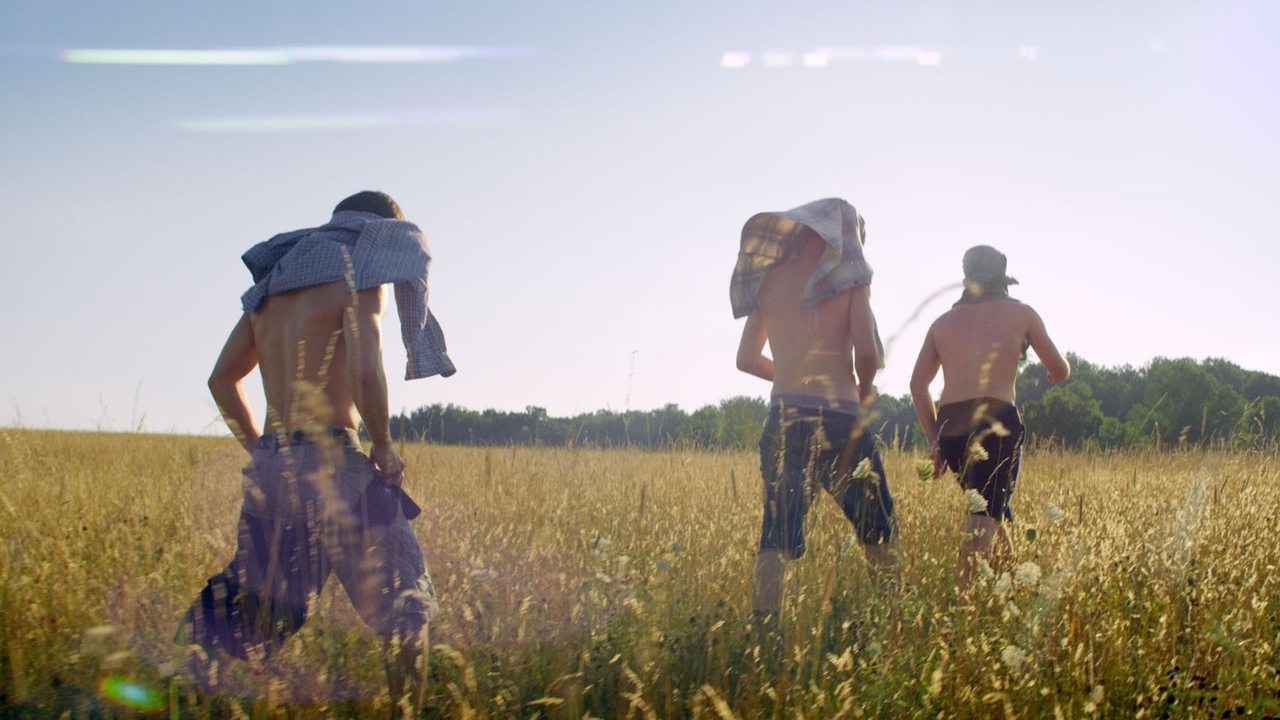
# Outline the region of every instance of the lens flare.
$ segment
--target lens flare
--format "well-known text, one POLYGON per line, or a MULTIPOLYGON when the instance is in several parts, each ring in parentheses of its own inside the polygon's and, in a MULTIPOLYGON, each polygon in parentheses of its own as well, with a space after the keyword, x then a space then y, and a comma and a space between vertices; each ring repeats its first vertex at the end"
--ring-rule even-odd
POLYGON ((98 689, 101 696, 119 705, 135 710, 145 712, 156 712, 164 709, 164 701, 160 692, 156 689, 138 682, 117 676, 108 676, 99 681, 98 689))

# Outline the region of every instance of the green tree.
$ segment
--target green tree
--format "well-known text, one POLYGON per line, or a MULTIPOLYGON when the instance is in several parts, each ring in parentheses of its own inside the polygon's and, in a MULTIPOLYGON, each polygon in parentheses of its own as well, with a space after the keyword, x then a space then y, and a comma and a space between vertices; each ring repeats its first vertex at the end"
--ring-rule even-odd
POLYGON ((1096 436, 1105 418, 1096 400, 1089 396, 1090 392, 1087 385, 1079 384, 1074 387, 1061 386, 1050 388, 1041 399, 1025 406, 1024 419, 1029 432, 1039 436, 1056 438, 1068 446, 1075 447, 1096 436))

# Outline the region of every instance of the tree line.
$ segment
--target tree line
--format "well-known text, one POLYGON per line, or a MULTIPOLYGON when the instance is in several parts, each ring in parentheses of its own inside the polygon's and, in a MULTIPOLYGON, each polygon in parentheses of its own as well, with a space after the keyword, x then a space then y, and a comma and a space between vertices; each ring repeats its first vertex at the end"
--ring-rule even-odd
MULTIPOLYGON (((1017 393, 1027 431, 1034 438, 1072 448, 1084 447, 1107 448, 1273 442, 1280 439, 1280 377, 1244 369, 1224 359, 1156 358, 1143 367, 1102 367, 1068 353, 1073 369, 1072 378, 1055 386, 1048 383, 1043 365, 1030 363, 1018 378, 1017 393)), ((519 445, 664 448, 744 449, 755 445, 768 411, 766 399, 738 396, 688 412, 673 404, 649 411, 598 410, 569 417, 552 417, 541 407, 529 406, 522 412, 468 409, 452 404, 436 404, 391 417, 392 437, 438 443, 466 445, 519 445)), ((880 396, 869 415, 870 427, 884 444, 907 450, 924 448, 910 396, 880 396)))

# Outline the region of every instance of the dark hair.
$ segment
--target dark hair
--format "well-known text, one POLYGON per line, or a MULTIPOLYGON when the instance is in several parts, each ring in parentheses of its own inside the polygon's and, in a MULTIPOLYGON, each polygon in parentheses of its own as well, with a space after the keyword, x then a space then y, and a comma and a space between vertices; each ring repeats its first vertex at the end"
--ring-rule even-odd
POLYGON ((334 213, 345 211, 356 211, 372 213, 384 218, 393 219, 404 219, 403 213, 397 203, 388 194, 378 191, 371 191, 365 190, 352 195, 341 201, 334 209, 334 213))

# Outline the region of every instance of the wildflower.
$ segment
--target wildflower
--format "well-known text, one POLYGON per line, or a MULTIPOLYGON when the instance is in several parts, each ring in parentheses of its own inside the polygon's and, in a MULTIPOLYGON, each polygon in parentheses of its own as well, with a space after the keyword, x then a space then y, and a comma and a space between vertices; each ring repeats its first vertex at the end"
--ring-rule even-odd
POLYGON ((878 474, 872 469, 870 457, 862 459, 854 469, 851 476, 854 480, 871 480, 878 479, 878 474))
POLYGON ((1083 709, 1086 714, 1094 714, 1105 698, 1105 691, 1103 686, 1099 684, 1092 687, 1088 696, 1088 698, 1084 704, 1083 709))
POLYGON ((499 575, 496 571, 489 569, 477 569, 470 572, 471 579, 481 582, 488 582, 497 579, 499 575))
POLYGON ((1039 583, 1041 576, 1041 570, 1035 562, 1029 561, 1018 566, 1015 571, 1014 576, 1018 583, 1028 586, 1034 586, 1039 583))
POLYGON ((655 563, 656 568, 663 571, 670 571, 673 567, 670 562, 662 559, 658 559, 655 563))
POLYGON ((1007 437, 1011 435, 1011 433, 999 420, 991 422, 990 429, 991 433, 999 437, 1007 437))
POLYGON ((676 553, 680 553, 684 551, 685 547, 681 543, 677 542, 673 542, 671 546, 671 552, 676 553))
POLYGON ((933 479, 933 463, 928 460, 917 460, 914 465, 917 476, 921 482, 928 482, 933 479))
POLYGON ((1001 660, 1011 672, 1018 672, 1026 662, 1028 658, 1028 653, 1024 650, 1016 645, 1010 644, 1001 651, 1001 660))
POLYGON ((1046 507, 1046 512, 1049 522, 1055 524, 1061 522, 1066 516, 1063 510, 1054 504, 1050 502, 1046 507))
POLYGON ((125 650, 119 650, 107 655, 102 661, 102 669, 120 669, 130 664, 135 660, 135 656, 131 651, 125 650))
POLYGON ((971 462, 979 462, 989 460, 989 453, 978 443, 973 443, 968 447, 967 459, 971 462))
POLYGON ((80 652, 92 655, 105 655, 119 646, 121 632, 119 627, 112 625, 101 625, 86 630, 82 637, 80 652))
POLYGON ((986 510, 988 505, 987 500, 975 489, 971 488, 966 490, 964 495, 967 507, 968 513, 980 513, 986 510))
POLYGON ((1012 578, 1008 572, 1003 572, 997 579, 993 587, 993 593, 997 598, 1002 598, 1009 593, 1012 587, 1012 578))

